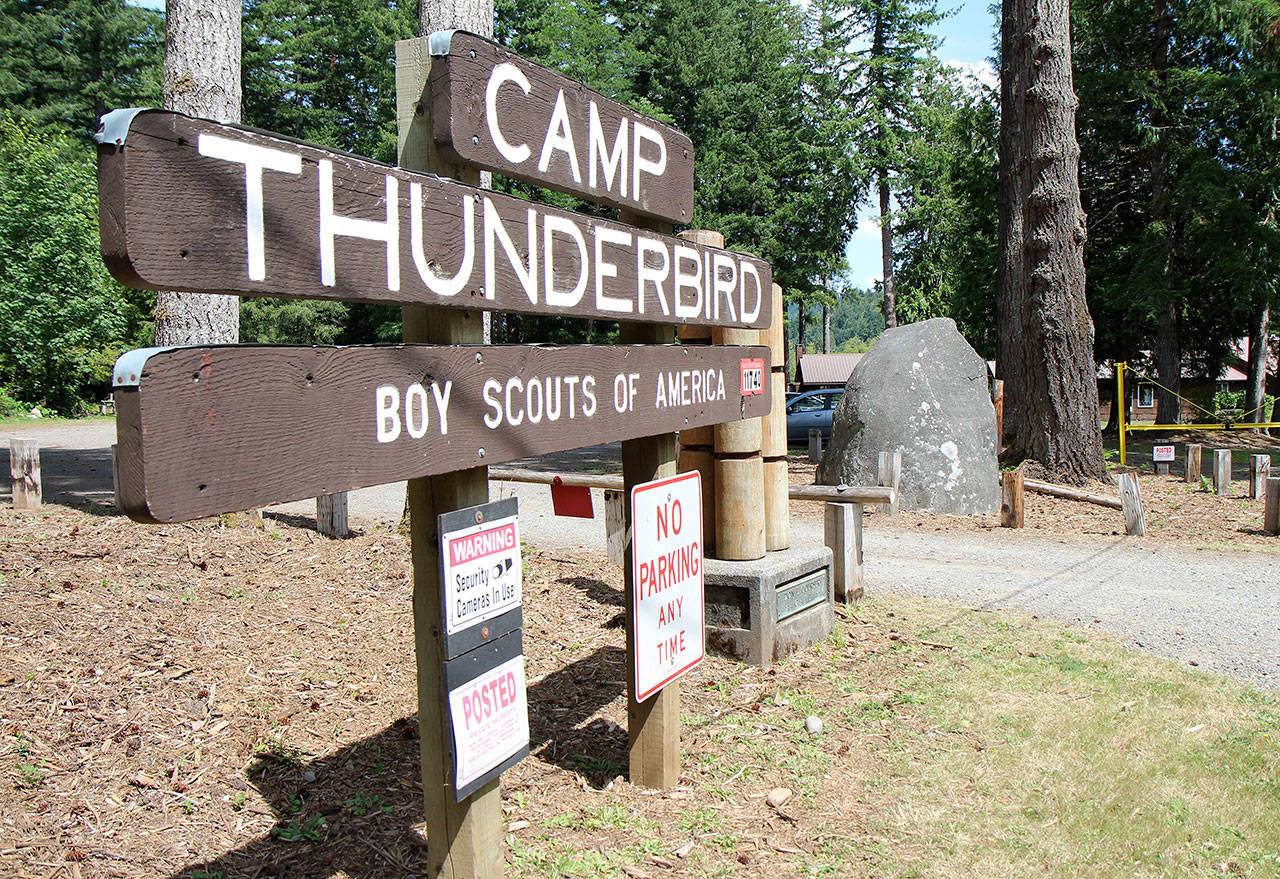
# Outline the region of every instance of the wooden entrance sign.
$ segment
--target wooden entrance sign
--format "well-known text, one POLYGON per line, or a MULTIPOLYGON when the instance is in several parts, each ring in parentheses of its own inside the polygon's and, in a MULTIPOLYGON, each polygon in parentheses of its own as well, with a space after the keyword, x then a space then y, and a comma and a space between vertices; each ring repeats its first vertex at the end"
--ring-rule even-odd
POLYGON ((453 307, 670 324, 766 327, 772 316, 772 276, 769 264, 750 256, 681 240, 672 236, 506 196, 426 174, 412 172, 276 136, 163 111, 115 111, 99 135, 99 208, 104 261, 120 283, 139 288, 453 307))
POLYGON ((384 347, 192 347, 133 351, 118 363, 114 380, 118 417, 121 504, 128 515, 141 521, 179 521, 429 475, 446 473, 584 445, 623 440, 761 415, 769 409, 768 396, 742 393, 740 362, 767 356, 765 349, 627 345, 560 348, 528 346, 404 346, 384 347))
POLYGON ((443 31, 430 36, 432 59, 430 79, 434 139, 442 154, 456 162, 485 169, 658 219, 686 225, 693 215, 693 144, 686 135, 481 37, 461 31, 443 31))

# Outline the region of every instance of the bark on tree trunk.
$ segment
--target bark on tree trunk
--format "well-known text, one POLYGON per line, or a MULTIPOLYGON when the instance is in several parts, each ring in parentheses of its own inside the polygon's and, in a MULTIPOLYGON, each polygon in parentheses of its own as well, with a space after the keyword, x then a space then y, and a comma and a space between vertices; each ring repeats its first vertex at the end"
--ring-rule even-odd
POLYGON ((1020 307, 1022 346, 1020 374, 1005 376, 1006 386, 1019 385, 1020 420, 1013 444, 1014 454, 1041 463, 1053 480, 1077 484, 1103 475, 1104 467, 1098 418, 1098 391, 1093 351, 1094 327, 1086 305, 1083 254, 1085 219, 1080 202, 1078 178, 1079 149, 1075 135, 1076 97, 1072 88, 1068 0, 1013 0, 1015 11, 1013 18, 1012 55, 1004 58, 1015 75, 1006 112, 1018 116, 1018 137, 1011 142, 1012 174, 1017 176, 1020 200, 1010 202, 1011 211, 1022 213, 1022 233, 1016 265, 1021 279, 1020 307))
POLYGON ((823 353, 830 353, 832 348, 831 308, 825 304, 822 309, 823 325, 823 353))
MULTIPOLYGON (((1255 305, 1251 318, 1250 329, 1250 346, 1248 354, 1248 378, 1245 409, 1253 413, 1246 418, 1255 423, 1262 423, 1269 420, 1269 414, 1262 405, 1266 394, 1267 365, 1269 349, 1269 328, 1270 300, 1263 295, 1255 305)), ((1267 429, 1259 429, 1266 433, 1267 429)))
MULTIPOLYGON (((799 301, 797 305, 798 323, 797 333, 799 350, 802 354, 806 352, 806 338, 808 326, 808 317, 806 304, 799 301)), ((798 361, 797 364, 797 377, 799 366, 798 361)))
POLYGON ((1022 75, 1013 62, 1015 47, 1016 11, 1013 0, 1003 0, 1001 36, 1001 104, 998 175, 997 346, 996 377, 1005 381, 1002 446, 1008 446, 1016 434, 1020 420, 1021 385, 1008 378, 1023 374, 1021 317, 1022 285, 1021 264, 1022 212, 1017 208, 1022 202, 1018 176, 1014 173, 1015 147, 1019 137, 1020 116, 1012 112, 1014 90, 1022 75))
MULTIPOLYGON (((1173 424, 1181 421, 1180 381, 1182 356, 1179 333, 1180 309, 1170 285, 1174 248, 1168 185, 1168 157, 1161 139, 1167 123, 1161 102, 1153 103, 1150 124, 1155 137, 1148 154, 1152 199, 1151 213, 1155 226, 1162 230, 1161 253, 1161 288, 1157 293, 1157 321, 1156 358, 1157 378, 1161 387, 1156 388, 1157 410, 1156 423, 1173 424)), ((1156 78, 1162 83, 1167 69, 1172 25, 1165 0, 1156 0, 1153 11, 1151 66, 1156 78)))
POLYGON ((890 208, 890 192, 887 169, 881 168, 878 172, 879 204, 883 277, 882 288, 884 297, 883 308, 886 328, 897 327, 896 297, 894 271, 893 242, 890 208))
MULTIPOLYGON (((222 122, 240 122, 241 68, 241 0, 166 0, 166 44, 163 71, 163 108, 222 122)), ((239 298, 235 296, 197 293, 159 292, 155 309, 155 343, 159 345, 215 344, 236 343, 239 339, 239 298)))

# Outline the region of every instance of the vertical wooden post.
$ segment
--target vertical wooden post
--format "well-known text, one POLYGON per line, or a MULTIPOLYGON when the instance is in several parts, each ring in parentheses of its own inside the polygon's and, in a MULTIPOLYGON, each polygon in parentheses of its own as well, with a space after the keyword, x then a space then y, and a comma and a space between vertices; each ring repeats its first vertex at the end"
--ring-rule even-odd
POLYGON ((822 457, 823 449, 822 434, 820 429, 816 428, 810 428, 808 435, 808 458, 810 463, 820 463, 822 457))
POLYGON ((1268 477, 1265 484, 1264 531, 1268 534, 1280 534, 1280 477, 1268 477))
MULTIPOLYGON (((488 783, 461 802, 455 802, 446 689, 443 682, 443 654, 438 514, 488 502, 487 467, 479 467, 443 475, 409 480, 407 491, 414 579, 413 601, 419 709, 420 751, 430 874, 465 879, 502 876, 504 863, 501 802, 498 780, 488 783)), ((431 61, 427 36, 396 43, 396 80, 399 160, 402 167, 435 173, 474 184, 479 182, 479 172, 446 164, 436 153, 431 124, 432 99, 426 90, 431 61)), ((403 309, 404 341, 443 344, 479 344, 483 337, 482 312, 469 310, 417 307, 403 309)))
POLYGON ((10 470, 12 482, 12 501, 14 510, 38 510, 42 503, 42 483, 38 440, 13 438, 10 442, 10 470))
MULTIPOLYGON (((708 426, 680 431, 677 466, 677 472, 688 472, 696 469, 700 474, 703 502, 703 547, 705 555, 716 557, 716 524, 717 518, 715 480, 714 427, 708 426)), ((710 345, 712 341, 711 326, 681 325, 677 330, 677 337, 683 345, 710 345)), ((715 247, 723 247, 725 242, 723 234, 710 230, 686 230, 677 236, 694 243, 715 247)))
POLYGON ((348 510, 348 491, 323 495, 316 498, 316 508, 317 530, 320 534, 332 538, 345 538, 349 535, 348 510))
MULTIPOLYGON (((627 525, 627 550, 624 571, 627 628, 626 661, 630 781, 637 786, 666 790, 678 782, 680 771, 680 682, 673 682, 642 703, 636 701, 634 667, 636 656, 634 617, 633 551, 630 502, 626 505, 627 525)), ((628 499, 634 486, 676 474, 676 438, 675 433, 622 442, 624 490, 628 499)), ((674 340, 674 334, 668 327, 623 323, 620 339, 625 343, 668 342, 674 340)))
POLYGON ((998 457, 1003 450, 1004 383, 1001 379, 993 379, 991 383, 992 400, 995 412, 996 424, 995 452, 998 457))
POLYGON ((762 420, 762 437, 761 450, 763 458, 764 484, 765 542, 767 551, 785 550, 790 544, 786 417, 785 408, 785 355, 783 290, 775 283, 772 287, 773 299, 772 321, 768 330, 761 333, 761 340, 770 350, 770 360, 766 377, 766 393, 770 394, 771 402, 770 414, 762 420))
POLYGON ((1126 529, 1126 534, 1133 536, 1145 536, 1145 522, 1138 481, 1136 475, 1128 473, 1119 475, 1119 492, 1126 529))
POLYGON ((1171 466, 1170 462, 1164 461, 1154 462, 1154 471, 1156 475, 1168 475, 1170 472, 1171 466))
POLYGON ((1224 495, 1230 493, 1232 477, 1231 469, 1232 463, 1232 452, 1228 449, 1214 450, 1214 468, 1213 475, 1215 494, 1224 495))
MULTIPOLYGON (((621 443, 627 527, 626 562, 624 566, 626 624, 626 683, 628 698, 629 779, 636 786, 666 790, 678 782, 680 774, 680 713, 681 689, 679 681, 671 683, 642 703, 636 701, 634 668, 636 660, 632 527, 630 498, 632 489, 638 484, 673 475, 677 472, 677 434, 669 433, 621 443)), ((675 341, 675 329, 666 326, 625 322, 620 325, 620 341, 625 344, 671 343, 675 341)), ((652 220, 625 211, 620 213, 621 222, 662 232, 671 232, 671 224, 652 220)), ((715 476, 718 491, 720 475, 717 469, 715 476)), ((704 516, 709 514, 704 503, 704 516)), ((712 511, 718 521, 718 512, 712 511)))
POLYGON ((834 588, 835 600, 840 603, 851 604, 863 596, 862 547, 862 504, 828 502, 825 508, 824 529, 825 543, 832 550, 834 561, 834 588))
POLYGON ((1202 469, 1201 463, 1202 459, 1202 444, 1188 444, 1185 448, 1186 462, 1185 479, 1187 483, 1198 483, 1201 477, 1202 469))
POLYGON ((1270 456, 1266 454, 1256 454, 1251 456, 1249 497, 1253 499, 1260 499, 1264 497, 1265 484, 1270 475, 1270 456))
POLYGON ((113 489, 113 499, 114 505, 117 510, 122 510, 122 506, 120 497, 119 476, 119 465, 118 444, 113 443, 110 447, 113 489))
POLYGON ((621 566, 626 564, 626 493, 618 490, 604 489, 603 494, 607 552, 610 562, 621 566))
MULTIPOLYGON (((766 551, 763 495, 764 475, 761 451, 763 418, 758 417, 720 424, 714 426, 716 483, 716 557, 726 560, 755 560, 763 557, 766 551)), ((760 333, 756 330, 714 327, 712 335, 714 344, 729 345, 754 345, 760 342, 760 333)))
POLYGON ((888 505, 880 505, 880 511, 887 511, 889 515, 896 515, 899 509, 898 495, 900 490, 902 459, 900 450, 891 452, 880 452, 878 458, 878 474, 877 485, 891 487, 895 490, 894 501, 888 505))
POLYGON ((1008 528, 1024 528, 1024 474, 1022 469, 1003 472, 1001 476, 1001 491, 1002 495, 1001 516, 1001 526, 1008 528))

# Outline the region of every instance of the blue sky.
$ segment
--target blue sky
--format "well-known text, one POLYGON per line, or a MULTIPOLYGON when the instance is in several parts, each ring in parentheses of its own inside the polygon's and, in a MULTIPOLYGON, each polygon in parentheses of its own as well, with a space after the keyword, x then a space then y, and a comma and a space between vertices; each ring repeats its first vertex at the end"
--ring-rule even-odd
MULTIPOLYGON (((997 22, 988 0, 963 0, 957 5, 943 1, 938 5, 941 10, 955 9, 954 13, 939 23, 935 29, 943 41, 938 51, 944 61, 969 72, 992 85, 999 81, 990 61, 994 48, 997 22)), ((850 280, 856 287, 867 288, 882 277, 882 264, 880 250, 880 230, 875 216, 877 212, 868 205, 859 214, 858 226, 846 249, 850 280)))

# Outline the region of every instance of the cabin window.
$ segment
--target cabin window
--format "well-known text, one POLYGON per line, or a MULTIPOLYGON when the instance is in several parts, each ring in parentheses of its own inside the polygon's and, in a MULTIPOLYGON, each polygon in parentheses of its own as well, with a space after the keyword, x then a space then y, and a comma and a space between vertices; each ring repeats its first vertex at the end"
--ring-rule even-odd
POLYGON ((1138 408, 1150 408, 1154 406, 1154 385, 1145 383, 1138 386, 1138 408))

